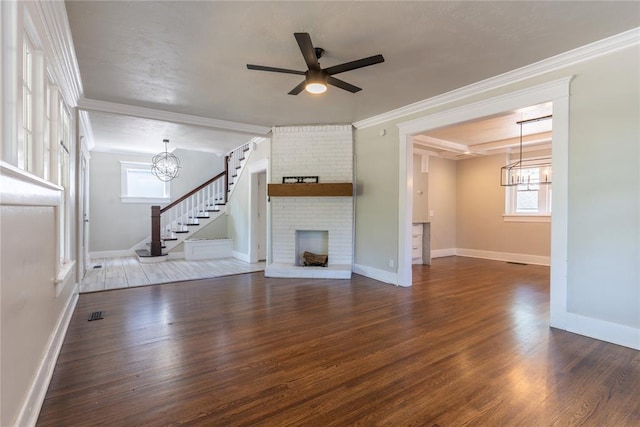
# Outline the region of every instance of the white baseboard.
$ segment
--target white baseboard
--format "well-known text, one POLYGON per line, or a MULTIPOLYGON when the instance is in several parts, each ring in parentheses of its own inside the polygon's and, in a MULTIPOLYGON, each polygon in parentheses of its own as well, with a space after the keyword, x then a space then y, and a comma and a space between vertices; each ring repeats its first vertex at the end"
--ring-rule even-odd
POLYGON ((634 349, 640 350, 640 329, 627 326, 567 312, 565 316, 567 331, 634 349))
POLYGON ((237 251, 232 251, 232 257, 248 263, 250 263, 250 259, 249 254, 242 253, 237 251))
POLYGON ((470 249, 457 248, 455 255, 468 257, 511 262, 548 266, 550 265, 550 257, 546 256, 542 256, 523 254, 509 253, 489 251, 470 249))
POLYGON ((183 252, 168 252, 167 254, 167 258, 168 260, 179 259, 184 259, 185 257, 185 253, 183 252))
POLYGON ((386 283, 397 285, 398 282, 397 273, 362 265, 354 264, 353 267, 353 272, 357 274, 377 280, 386 283))
POLYGON ((14 425, 19 426, 35 426, 51 380, 54 370, 70 321, 78 300, 78 285, 76 282, 65 307, 58 319, 57 323, 51 334, 39 367, 25 399, 17 417, 14 425))
POLYGON ((454 256, 458 253, 457 252, 456 248, 446 248, 448 249, 443 249, 431 250, 431 258, 438 258, 443 257, 454 256))
POLYGON ((134 256, 135 254, 134 250, 130 249, 123 250, 99 251, 89 253, 90 259, 93 260, 103 258, 110 258, 123 257, 134 256))

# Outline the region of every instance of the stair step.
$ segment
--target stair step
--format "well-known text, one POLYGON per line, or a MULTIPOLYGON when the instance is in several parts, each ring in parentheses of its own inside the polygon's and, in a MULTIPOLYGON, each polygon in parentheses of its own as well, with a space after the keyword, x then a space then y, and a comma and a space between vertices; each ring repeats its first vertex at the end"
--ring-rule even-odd
POLYGON ((250 149, 251 148, 247 147, 243 149, 243 152, 246 152, 250 150, 250 149))
MULTIPOLYGON (((141 257, 145 258, 149 257, 153 257, 148 249, 139 249, 135 251, 138 256, 141 257)), ((157 255, 160 256, 166 256, 169 254, 165 253, 160 254, 162 255, 157 255)))
POLYGON ((173 233, 178 234, 189 233, 189 231, 187 230, 180 230, 178 231, 173 231, 173 233))
MULTIPOLYGON (((151 244, 152 243, 148 242, 147 241, 146 246, 150 246, 151 244)), ((162 244, 161 249, 165 249, 166 247, 167 246, 163 245, 162 244)))
MULTIPOLYGON (((240 169, 242 166, 236 166, 236 170, 240 169)), ((236 176, 238 175, 233 175, 236 176)))
POLYGON ((175 241, 179 239, 175 238, 163 238, 160 240, 167 241, 175 241))

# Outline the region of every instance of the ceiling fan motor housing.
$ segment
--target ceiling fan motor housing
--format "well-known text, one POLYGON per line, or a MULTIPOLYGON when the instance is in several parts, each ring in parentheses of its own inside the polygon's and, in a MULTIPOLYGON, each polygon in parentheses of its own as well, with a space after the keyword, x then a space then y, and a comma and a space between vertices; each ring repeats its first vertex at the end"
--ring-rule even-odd
POLYGON ((322 83, 326 85, 328 77, 328 74, 323 70, 318 70, 310 69, 305 73, 306 75, 306 80, 307 84, 312 83, 322 83))

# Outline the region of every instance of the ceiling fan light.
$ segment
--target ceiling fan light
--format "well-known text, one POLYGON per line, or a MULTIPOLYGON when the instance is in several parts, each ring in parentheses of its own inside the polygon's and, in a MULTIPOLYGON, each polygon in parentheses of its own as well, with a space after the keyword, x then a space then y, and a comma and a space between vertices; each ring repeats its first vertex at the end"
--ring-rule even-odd
POLYGON ((327 85, 323 83, 319 82, 311 82, 306 84, 305 89, 308 92, 312 94, 320 94, 326 92, 327 88, 327 85))

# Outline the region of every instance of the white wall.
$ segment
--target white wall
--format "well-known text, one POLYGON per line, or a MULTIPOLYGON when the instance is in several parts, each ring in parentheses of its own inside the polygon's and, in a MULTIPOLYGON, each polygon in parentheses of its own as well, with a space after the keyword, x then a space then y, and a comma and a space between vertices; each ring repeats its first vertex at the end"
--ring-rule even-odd
MULTIPOLYGON (((328 230, 329 265, 346 265, 350 267, 353 262, 353 197, 271 197, 271 240, 272 262, 292 266, 296 263, 296 230, 328 230)), ((328 125, 326 126, 298 126, 274 128, 271 149, 271 183, 282 183, 283 176, 319 176, 319 183, 351 183, 353 179, 353 131, 351 125, 328 125)))
MULTIPOLYGON (((151 155, 117 154, 93 151, 91 155, 90 168, 90 252, 98 252, 130 249, 150 234, 150 207, 156 203, 121 203, 121 176, 120 161, 126 161, 150 163, 151 155)), ((180 176, 170 183, 172 201, 176 199, 224 170, 224 157, 209 153, 181 150, 175 150, 174 154, 180 159, 181 165, 180 176)))

